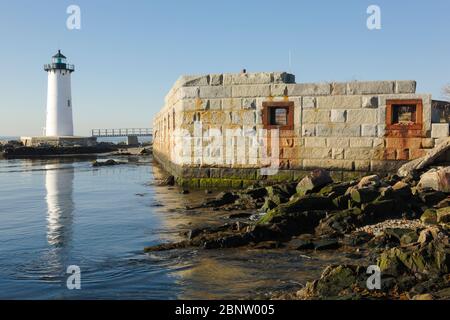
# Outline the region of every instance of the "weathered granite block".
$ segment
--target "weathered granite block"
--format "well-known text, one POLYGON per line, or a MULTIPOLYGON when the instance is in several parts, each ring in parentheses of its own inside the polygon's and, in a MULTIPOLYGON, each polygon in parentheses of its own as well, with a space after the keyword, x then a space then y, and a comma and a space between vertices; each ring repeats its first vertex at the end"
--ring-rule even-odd
POLYGON ((384 137, 386 134, 386 126, 385 124, 381 124, 377 126, 377 129, 378 137, 384 137))
POLYGON ((379 104, 379 100, 377 96, 363 96, 362 99, 362 107, 365 108, 378 108, 379 104))
POLYGON ((381 81, 363 82, 359 82, 355 81, 357 82, 352 82, 348 83, 347 88, 347 94, 359 95, 364 94, 394 94, 395 81, 381 81))
POLYGON ((305 170, 309 170, 313 169, 320 168, 331 170, 353 170, 353 161, 345 160, 335 160, 331 159, 327 160, 313 159, 304 159, 303 162, 303 169, 305 170))
POLYGON ((311 137, 315 136, 316 132, 316 126, 313 124, 303 124, 302 127, 302 136, 305 137, 311 137))
POLYGON ((303 83, 301 84, 292 84, 287 86, 288 88, 288 95, 291 96, 311 96, 330 95, 331 93, 331 85, 327 83, 303 83))
POLYGON ((199 91, 200 93, 199 87, 182 87, 178 89, 176 94, 178 99, 194 99, 199 97, 199 91))
POLYGON ((270 73, 265 72, 261 73, 252 73, 230 74, 224 74, 224 84, 227 85, 238 85, 261 84, 270 84, 272 81, 272 74, 270 73))
POLYGON ((240 110, 242 106, 242 100, 238 98, 227 98, 222 100, 222 109, 226 111, 231 110, 240 110))
POLYGON ((332 151, 332 158, 335 159, 340 160, 344 159, 344 149, 342 148, 333 148, 332 151))
POLYGON ((323 148, 327 147, 326 140, 326 138, 318 137, 305 137, 304 139, 305 147, 309 147, 313 148, 316 147, 323 148))
POLYGON ((328 96, 326 97, 317 97, 317 107, 321 109, 356 109, 361 108, 361 96, 328 96))
POLYGON ((283 96, 287 96, 287 85, 285 84, 272 84, 271 87, 271 95, 275 97, 283 96))
POLYGON ((211 74, 210 77, 210 85, 213 86, 219 86, 223 84, 223 74, 211 74))
POLYGON ((354 163, 354 170, 356 171, 365 172, 369 172, 370 170, 370 160, 355 160, 354 163))
POLYGON ((302 100, 302 107, 306 109, 311 108, 315 108, 316 106, 316 98, 314 97, 303 97, 302 100))
POLYGON ((336 123, 345 123, 346 121, 346 115, 347 111, 345 110, 338 110, 335 109, 331 110, 331 122, 336 123))
POLYGON ((344 148, 349 147, 350 143, 350 138, 327 138, 327 146, 329 147, 344 148))
POLYGON ((360 138, 350 138, 350 148, 371 148, 373 145, 373 138, 362 137, 360 138))
POLYGON ((339 83, 335 82, 331 84, 331 94, 334 95, 346 95, 347 93, 347 83, 339 83))
POLYGON ((432 128, 431 135, 432 138, 444 138, 449 136, 449 124, 447 123, 438 123, 440 124, 434 123, 436 124, 432 124, 432 128))
POLYGON ((395 92, 399 94, 407 94, 411 93, 412 94, 416 92, 416 88, 417 84, 416 81, 396 81, 395 86, 395 92))
POLYGON ((299 152, 298 156, 303 159, 330 159, 332 155, 332 149, 330 148, 320 148, 314 147, 316 148, 310 148, 304 147, 299 150, 299 152))
POLYGON ((231 97, 232 91, 232 87, 228 86, 207 86, 205 87, 200 87, 200 98, 208 98, 212 99, 219 98, 226 98, 231 97))
POLYGON ((316 136, 323 137, 359 137, 361 134, 361 125, 343 124, 317 124, 316 127, 316 136))
POLYGON ((256 99, 250 98, 245 98, 243 99, 242 100, 242 108, 245 109, 256 109, 256 99))
POLYGON ((351 148, 345 150, 345 159, 350 160, 370 160, 372 157, 373 151, 372 149, 358 148, 351 148))
POLYGON ((307 109, 303 110, 303 123, 328 123, 330 120, 330 111, 328 110, 310 109, 307 109))
POLYGON ((347 122, 351 124, 377 124, 378 122, 378 111, 374 109, 361 109, 359 110, 348 110, 347 115, 347 122))
POLYGON ((184 87, 207 86, 209 84, 210 75, 182 75, 177 81, 175 85, 175 86, 184 87))
POLYGON ((237 86, 233 86, 232 89, 232 97, 267 97, 271 95, 270 89, 270 85, 241 85, 237 86))
POLYGON ((377 135, 377 125, 373 124, 363 124, 361 129, 361 133, 362 137, 376 137, 377 135))

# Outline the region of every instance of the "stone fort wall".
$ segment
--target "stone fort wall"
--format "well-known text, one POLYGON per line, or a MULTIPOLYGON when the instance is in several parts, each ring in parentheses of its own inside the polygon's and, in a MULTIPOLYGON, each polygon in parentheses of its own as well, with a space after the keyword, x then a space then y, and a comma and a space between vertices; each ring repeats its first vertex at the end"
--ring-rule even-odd
POLYGON ((291 180, 301 177, 304 172, 316 168, 353 172, 375 172, 392 171, 406 161, 421 157, 441 139, 448 136, 448 123, 432 125, 432 97, 428 94, 416 94, 416 81, 339 82, 327 83, 295 83, 295 76, 284 72, 266 73, 216 74, 200 76, 183 76, 175 84, 166 97, 164 107, 156 116, 153 123, 154 137, 154 153, 157 160, 183 184, 205 187, 211 186, 237 187, 263 180, 291 180), (395 111, 404 104, 413 107, 407 115, 413 117, 410 123, 395 123, 395 111), (260 169, 273 166, 274 161, 269 159, 277 159, 278 174, 265 175, 260 169), (277 123, 276 115, 280 112, 281 122, 277 123))

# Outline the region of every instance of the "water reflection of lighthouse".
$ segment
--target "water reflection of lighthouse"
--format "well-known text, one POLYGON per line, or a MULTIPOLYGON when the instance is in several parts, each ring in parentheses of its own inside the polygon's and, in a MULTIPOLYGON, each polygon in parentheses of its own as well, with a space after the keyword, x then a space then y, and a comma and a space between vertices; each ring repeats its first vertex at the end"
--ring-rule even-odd
POLYGON ((74 209, 73 194, 74 169, 72 165, 62 166, 59 164, 49 164, 45 166, 46 170, 45 182, 46 190, 46 199, 48 211, 47 216, 47 240, 50 245, 55 246, 66 246, 69 244, 72 237, 73 213, 74 209))

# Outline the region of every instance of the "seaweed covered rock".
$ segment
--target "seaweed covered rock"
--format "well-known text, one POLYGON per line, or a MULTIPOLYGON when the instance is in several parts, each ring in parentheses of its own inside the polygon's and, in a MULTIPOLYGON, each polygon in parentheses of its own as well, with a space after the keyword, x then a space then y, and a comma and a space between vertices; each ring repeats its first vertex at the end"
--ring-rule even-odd
POLYGON ((322 169, 318 169, 313 171, 299 182, 296 188, 297 194, 301 195, 305 195, 311 193, 315 193, 321 190, 320 189, 333 182, 329 172, 322 169))
POLYGON ((427 273, 442 274, 449 273, 450 269, 450 248, 448 245, 448 239, 438 228, 429 228, 422 231, 419 236, 418 243, 413 245, 393 248, 382 253, 378 260, 378 264, 382 272, 384 272, 395 276, 401 274, 407 273, 411 274, 420 273, 427 273))
POLYGON ((267 195, 267 199, 268 199, 277 205, 288 202, 292 195, 294 195, 296 190, 295 188, 295 184, 280 184, 278 185, 277 185, 266 187, 267 195))
POLYGON ((420 219, 423 223, 428 224, 437 224, 437 214, 435 209, 427 209, 422 215, 420 219))
POLYGON ((262 217, 259 221, 259 223, 273 223, 275 218, 283 218, 283 216, 287 216, 292 213, 299 213, 304 212, 310 210, 326 210, 333 209, 334 207, 332 200, 327 197, 322 196, 318 195, 308 195, 296 197, 286 203, 284 203, 271 210, 262 217))
POLYGON ((301 299, 326 299, 324 300, 349 299, 354 298, 358 295, 353 289, 357 287, 363 288, 366 287, 367 276, 365 268, 359 266, 347 265, 340 265, 338 266, 330 266, 325 269, 319 279, 312 282, 308 282, 304 288, 297 292, 297 297, 301 299))
POLYGON ((338 236, 352 231, 356 229, 360 224, 362 212, 359 208, 353 208, 342 211, 339 211, 328 215, 325 219, 322 220, 315 230, 315 231, 318 236, 328 235, 329 236, 338 236))
POLYGON ((450 207, 445 207, 437 210, 436 215, 437 213, 437 222, 440 223, 446 223, 444 224, 450 223, 450 207))

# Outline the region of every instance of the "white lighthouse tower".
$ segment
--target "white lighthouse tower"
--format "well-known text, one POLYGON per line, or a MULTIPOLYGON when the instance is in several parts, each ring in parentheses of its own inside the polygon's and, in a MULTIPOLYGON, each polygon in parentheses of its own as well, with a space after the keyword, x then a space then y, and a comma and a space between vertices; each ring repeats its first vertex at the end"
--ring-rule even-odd
POLYGON ((45 136, 50 137, 70 137, 74 135, 73 124, 71 86, 71 73, 75 71, 74 65, 67 64, 66 58, 58 49, 58 53, 52 57, 52 63, 44 65, 44 69, 48 74, 47 107, 45 136))
POLYGON ((44 65, 44 69, 48 74, 47 104, 46 123, 45 132, 44 136, 27 136, 21 137, 22 145, 32 147, 36 146, 49 145, 61 147, 84 146, 96 146, 96 137, 90 137, 74 136, 71 88, 71 75, 75 70, 74 65, 68 64, 65 56, 58 49, 58 53, 52 57, 52 63, 44 65))

